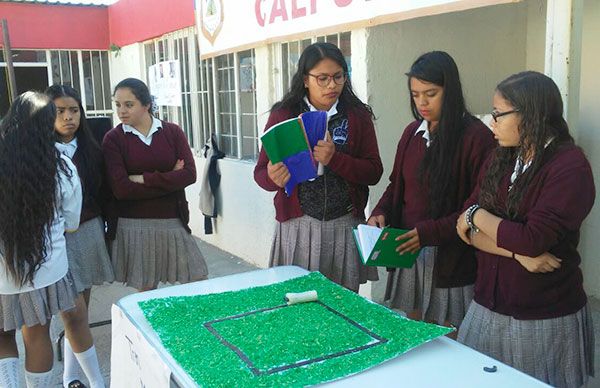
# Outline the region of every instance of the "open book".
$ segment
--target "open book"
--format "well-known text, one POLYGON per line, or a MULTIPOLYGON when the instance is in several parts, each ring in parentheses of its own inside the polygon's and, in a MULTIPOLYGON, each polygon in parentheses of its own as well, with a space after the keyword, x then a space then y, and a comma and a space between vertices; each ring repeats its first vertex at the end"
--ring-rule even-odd
POLYGON ((382 229, 374 226, 360 224, 352 230, 362 262, 368 266, 379 266, 408 268, 412 267, 421 250, 414 253, 407 253, 401 254, 396 251, 397 247, 407 240, 396 241, 397 237, 407 232, 406 230, 388 227, 382 229))
POLYGON ((262 146, 272 164, 283 162, 292 176, 284 188, 289 197, 297 184, 317 177, 317 164, 313 157, 312 150, 319 140, 324 139, 327 129, 327 113, 323 111, 303 112, 299 117, 286 120, 272 126, 261 135, 262 146))

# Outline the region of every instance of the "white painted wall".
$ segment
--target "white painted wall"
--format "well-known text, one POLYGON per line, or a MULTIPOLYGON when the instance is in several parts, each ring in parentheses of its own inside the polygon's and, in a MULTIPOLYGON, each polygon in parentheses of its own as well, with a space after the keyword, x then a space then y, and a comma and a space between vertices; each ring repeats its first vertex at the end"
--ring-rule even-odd
MULTIPOLYGON (((126 78, 132 77, 145 80, 144 60, 143 51, 143 45, 140 43, 136 43, 122 47, 117 57, 114 52, 110 52, 110 79, 111 93, 117 83, 126 78)), ((115 112, 113 115, 113 122, 115 125, 119 123, 119 121, 115 112)))
POLYGON ((221 173, 221 181, 219 193, 216 197, 218 205, 218 215, 216 219, 214 233, 210 235, 204 234, 204 218, 199 211, 199 201, 200 183, 205 162, 204 157, 196 157, 196 165, 198 172, 198 182, 186 190, 187 199, 189 203, 192 233, 205 241, 261 267, 267 267, 271 243, 274 230, 275 220, 274 208, 272 202, 272 194, 264 191, 253 180, 254 163, 223 159, 218 162, 221 173))
POLYGON ((125 78, 132 77, 138 78, 144 80, 145 76, 143 50, 143 45, 140 43, 136 43, 122 47, 117 57, 114 52, 111 52, 110 57, 110 65, 111 87, 113 87, 120 81, 125 78))
POLYGON ((591 213, 585 221, 582 231, 580 246, 580 252, 582 256, 584 277, 584 285, 587 293, 596 297, 600 297, 600 263, 598 259, 600 252, 600 194, 600 111, 599 107, 600 91, 600 2, 596 0, 585 0, 584 6, 581 68, 579 129, 577 127, 578 143, 584 150, 592 166, 596 187, 596 203, 591 213))

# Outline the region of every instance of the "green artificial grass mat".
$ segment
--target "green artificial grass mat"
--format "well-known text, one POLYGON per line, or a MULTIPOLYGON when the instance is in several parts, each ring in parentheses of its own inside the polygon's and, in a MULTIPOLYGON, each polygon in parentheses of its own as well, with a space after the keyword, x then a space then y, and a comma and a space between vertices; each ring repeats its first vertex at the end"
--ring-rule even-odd
POLYGON ((383 306, 373 303, 330 281, 317 271, 307 275, 271 285, 215 294, 154 299, 140 302, 140 308, 167 350, 198 385, 209 387, 258 386, 307 386, 333 380, 358 373, 408 351, 413 348, 452 331, 453 329, 407 319, 383 306), (287 306, 282 298, 288 292, 302 292, 315 289, 318 293, 318 301, 287 306))

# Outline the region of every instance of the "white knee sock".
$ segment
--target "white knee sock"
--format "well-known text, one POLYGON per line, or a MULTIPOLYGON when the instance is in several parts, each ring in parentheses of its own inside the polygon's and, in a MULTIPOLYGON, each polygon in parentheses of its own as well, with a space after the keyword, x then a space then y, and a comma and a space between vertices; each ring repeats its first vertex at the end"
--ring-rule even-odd
POLYGON ((18 382, 18 372, 19 362, 18 358, 13 357, 7 358, 0 359, 0 387, 17 388, 19 387, 18 382))
POLYGON ((30 372, 26 370, 25 371, 26 384, 28 388, 46 388, 50 387, 54 384, 53 377, 54 377, 53 373, 53 369, 46 372, 38 373, 30 372))
POLYGON ((69 340, 65 336, 64 341, 64 361, 63 382, 63 386, 67 387, 70 382, 77 380, 82 380, 83 372, 75 355, 71 347, 69 340))
POLYGON ((103 378, 100 369, 95 347, 93 344, 89 349, 83 352, 79 353, 74 353, 90 384, 90 388, 103 388, 105 387, 103 378))

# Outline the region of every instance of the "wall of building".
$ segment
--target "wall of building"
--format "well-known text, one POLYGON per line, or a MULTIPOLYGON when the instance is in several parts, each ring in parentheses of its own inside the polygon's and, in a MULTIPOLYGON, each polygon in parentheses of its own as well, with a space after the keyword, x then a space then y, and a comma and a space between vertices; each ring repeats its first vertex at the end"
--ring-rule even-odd
POLYGON ((194 6, 194 0, 146 0, 142 2, 138 0, 120 0, 108 8, 108 23, 110 31, 110 42, 119 46, 125 46, 136 42, 140 42, 171 32, 195 25, 194 6))
MULTIPOLYGON (((111 53, 110 60, 110 69, 111 91, 118 82, 125 78, 133 77, 145 80, 146 71, 144 68, 144 64, 143 45, 140 43, 135 43, 122 47, 118 54, 111 53)), ((118 123, 118 120, 113 122, 118 123)))
POLYGON ((593 0, 585 0, 584 5, 581 69, 580 96, 580 107, 579 128, 577 128, 578 142, 585 152, 592 166, 595 180, 597 197, 596 204, 585 221, 581 236, 580 249, 583 263, 584 283, 587 293, 600 298, 600 263, 598 259, 600 248, 599 234, 600 226, 600 135, 599 129, 600 113, 598 102, 600 94, 600 77, 598 77, 598 71, 600 67, 600 2, 593 0))
MULTIPOLYGON (((105 50, 109 48, 108 7, 50 5, 42 4, 10 3, 0 2, 0 14, 3 19, 7 19, 11 44, 12 49, 78 49, 105 50)), ((0 39, 0 47, 4 46, 0 39)))

